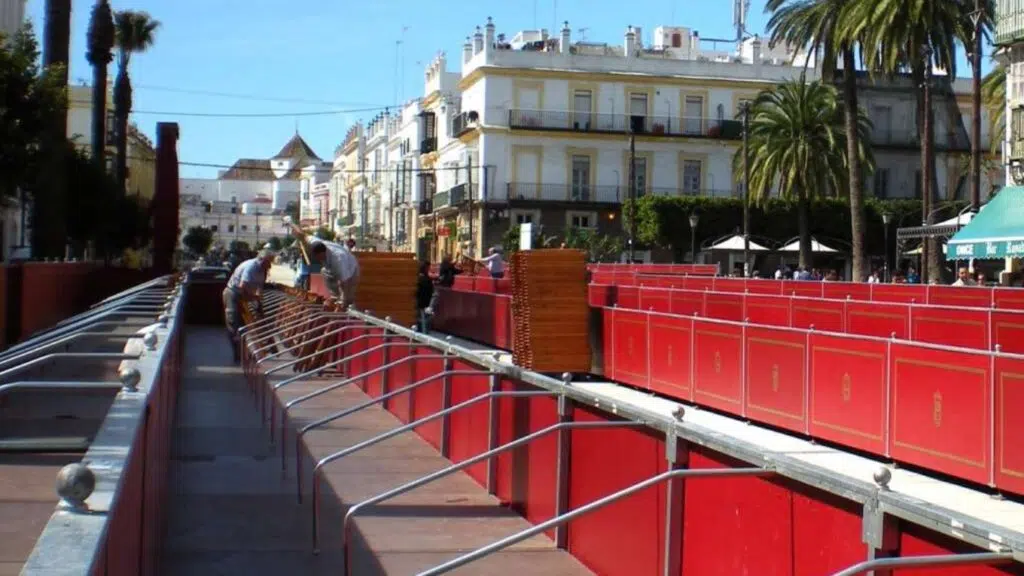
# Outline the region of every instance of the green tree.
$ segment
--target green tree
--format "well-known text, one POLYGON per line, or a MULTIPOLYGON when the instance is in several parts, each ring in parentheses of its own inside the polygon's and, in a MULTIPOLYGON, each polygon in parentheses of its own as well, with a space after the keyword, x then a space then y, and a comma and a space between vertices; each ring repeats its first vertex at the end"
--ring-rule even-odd
POLYGON ((115 41, 115 31, 112 11, 107 0, 98 0, 92 9, 87 37, 88 50, 86 56, 93 69, 91 133, 91 147, 93 159, 98 166, 105 167, 106 130, 107 126, 107 89, 108 67, 113 58, 113 49, 115 41))
MULTIPOLYGON (((775 188, 781 197, 793 200, 796 204, 800 244, 799 263, 805 267, 811 264, 810 202, 813 197, 841 195, 847 188, 848 171, 842 109, 836 89, 831 85, 802 78, 798 81, 787 82, 760 93, 754 102, 751 114, 749 144, 751 180, 749 184, 751 199, 755 202, 763 202, 775 188)), ((858 132, 862 137, 870 131, 870 124, 863 112, 858 110, 858 132)), ((873 166, 870 150, 865 148, 860 157, 865 166, 873 166)), ((742 171, 742 149, 733 161, 736 172, 742 171)))
MULTIPOLYGON (((501 245, 506 255, 510 255, 519 251, 520 241, 520 229, 519 225, 513 225, 503 234, 501 245)), ((557 241, 557 237, 548 235, 544 235, 541 227, 534 227, 532 244, 535 249, 552 248, 557 241)))
POLYGON ((989 116, 990 140, 989 147, 992 152, 999 152, 1005 137, 1006 78, 1006 66, 1000 62, 996 64, 990 72, 984 78, 982 82, 982 99, 989 116))
MULTIPOLYGON (((848 15, 847 34, 864 39, 861 46, 863 60, 872 63, 871 72, 889 75, 900 73, 909 68, 914 85, 921 86, 925 82, 926 71, 935 68, 946 70, 951 78, 956 78, 956 50, 958 41, 973 37, 972 26, 968 13, 973 9, 973 1, 937 0, 853 0, 848 15)), ((934 224, 933 206, 937 179, 934 159, 934 114, 931 102, 926 102, 922 90, 917 103, 917 125, 921 150, 922 218, 928 224, 934 224)), ((927 241, 928 255, 924 267, 927 273, 924 281, 938 280, 941 269, 940 253, 935 238, 927 241)))
POLYGON ((153 45, 160 23, 145 12, 127 10, 117 12, 115 16, 116 44, 118 52, 118 72, 114 87, 115 123, 117 155, 115 169, 115 176, 120 188, 124 189, 127 173, 127 138, 129 117, 132 107, 132 89, 129 74, 129 67, 133 54, 144 52, 153 45))
POLYGON ((213 241, 213 232, 208 228, 196 226, 197 227, 190 227, 182 239, 182 243, 189 252, 196 256, 201 256, 207 253, 212 245, 213 241))
POLYGON ((316 237, 326 241, 336 241, 336 236, 335 232, 331 229, 323 226, 319 227, 314 234, 316 237))
POLYGON ((773 12, 768 25, 771 46, 783 43, 790 46, 809 47, 817 54, 815 60, 821 67, 823 80, 835 82, 838 60, 842 60, 843 119, 846 136, 847 178, 851 223, 853 280, 864 281, 868 275, 864 239, 864 208, 863 169, 860 162, 862 144, 858 127, 860 112, 857 99, 857 83, 855 51, 859 44, 859 37, 849 33, 852 28, 847 21, 852 3, 848 0, 768 0, 765 10, 773 12))
POLYGON ((239 240, 233 240, 229 245, 229 251, 241 255, 246 255, 251 252, 250 246, 247 242, 239 240))
POLYGON ((588 262, 618 262, 623 252, 623 243, 621 238, 599 233, 595 230, 571 227, 566 230, 565 237, 566 247, 585 251, 588 255, 588 262))
POLYGON ((274 236, 269 239, 267 243, 269 245, 270 249, 276 252, 281 250, 285 246, 285 242, 281 237, 274 236))

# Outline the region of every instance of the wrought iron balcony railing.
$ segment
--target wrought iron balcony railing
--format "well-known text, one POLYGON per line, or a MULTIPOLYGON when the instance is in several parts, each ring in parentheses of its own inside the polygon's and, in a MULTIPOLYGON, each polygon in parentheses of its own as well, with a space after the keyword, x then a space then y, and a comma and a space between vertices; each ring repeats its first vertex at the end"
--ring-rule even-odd
POLYGON ((511 109, 509 113, 509 127, 515 129, 521 129, 624 134, 629 133, 657 136, 689 137, 734 140, 742 139, 742 123, 737 120, 731 120, 711 118, 592 113, 569 111, 546 111, 511 109))
MULTIPOLYGON (((631 192, 627 186, 614 185, 583 186, 568 184, 542 184, 513 182, 507 184, 507 198, 510 203, 529 201, 554 202, 609 203, 621 203, 629 198, 631 192)), ((642 187, 635 191, 638 198, 649 195, 664 196, 685 196, 728 197, 734 195, 732 191, 727 189, 694 189, 670 187, 642 187)))
POLYGON ((420 153, 425 154, 436 151, 437 149, 437 140, 436 136, 431 138, 424 138, 420 143, 420 153))

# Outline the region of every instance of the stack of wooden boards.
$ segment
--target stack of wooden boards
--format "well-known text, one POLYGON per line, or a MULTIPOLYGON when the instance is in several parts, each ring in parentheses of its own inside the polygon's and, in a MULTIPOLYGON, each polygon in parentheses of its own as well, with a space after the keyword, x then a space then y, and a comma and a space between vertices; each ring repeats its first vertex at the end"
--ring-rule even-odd
POLYGON ((419 264, 413 253, 395 252, 354 252, 359 263, 360 276, 356 292, 355 304, 359 309, 371 311, 375 317, 384 318, 390 316, 392 321, 408 328, 417 323, 415 298, 419 264))
POLYGON ((511 262, 512 290, 513 346, 513 361, 519 366, 539 372, 589 372, 591 365, 591 352, 589 338, 589 313, 586 278, 586 258, 584 252, 576 250, 551 249, 520 251, 513 255, 511 262))

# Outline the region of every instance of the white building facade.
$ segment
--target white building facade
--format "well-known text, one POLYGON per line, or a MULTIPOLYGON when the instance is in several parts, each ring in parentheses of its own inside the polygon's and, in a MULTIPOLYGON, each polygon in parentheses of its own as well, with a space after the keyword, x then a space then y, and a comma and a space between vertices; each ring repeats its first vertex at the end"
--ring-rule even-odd
POLYGON ((1003 153, 1006 182, 1024 186, 1024 0, 997 0, 996 5, 995 32, 995 41, 998 56, 1006 69, 1006 99, 1003 153))
POLYGON ((388 176, 388 188, 383 197, 382 212, 384 235, 390 250, 409 252, 415 251, 417 201, 420 196, 419 157, 422 141, 421 100, 417 98, 407 103, 396 113, 391 115, 389 131, 387 172, 388 176))
POLYGON ((8 36, 16 32, 23 24, 25 20, 25 10, 26 0, 0 0, 0 35, 8 36))

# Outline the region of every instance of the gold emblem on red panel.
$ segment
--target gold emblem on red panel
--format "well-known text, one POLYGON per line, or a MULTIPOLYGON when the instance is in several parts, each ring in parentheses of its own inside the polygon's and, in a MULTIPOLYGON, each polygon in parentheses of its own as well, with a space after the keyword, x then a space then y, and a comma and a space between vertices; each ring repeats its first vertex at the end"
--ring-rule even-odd
POLYGON ((777 364, 773 364, 771 372, 771 384, 773 392, 778 392, 779 390, 780 380, 779 367, 777 364))
POLYGON ((674 358, 673 348, 670 344, 667 348, 667 363, 668 367, 672 367, 674 358))
POLYGON ((852 381, 851 377, 849 373, 844 373, 842 380, 842 398, 844 402, 849 402, 851 398, 852 394, 852 381))
POLYGON ((715 373, 720 373, 722 368, 722 361, 720 352, 716 350, 714 357, 714 369, 715 373))
POLYGON ((941 427, 943 415, 943 405, 942 407, 943 398, 940 392, 936 391, 933 395, 933 422, 936 428, 941 427))

